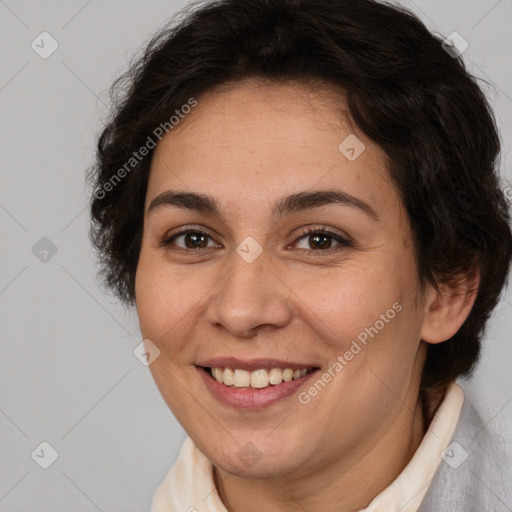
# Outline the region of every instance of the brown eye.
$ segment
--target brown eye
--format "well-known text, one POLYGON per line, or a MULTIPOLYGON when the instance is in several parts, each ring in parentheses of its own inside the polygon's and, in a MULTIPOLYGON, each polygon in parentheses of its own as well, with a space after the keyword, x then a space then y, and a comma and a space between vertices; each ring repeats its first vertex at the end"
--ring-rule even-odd
POLYGON ((330 248, 332 241, 332 236, 325 234, 316 234, 314 235, 309 235, 309 244, 312 249, 323 249, 330 248))
POLYGON ((202 248, 207 246, 207 236, 202 233, 198 232, 192 232, 183 235, 186 247, 191 249, 196 248, 202 248))
POLYGON ((207 234, 201 231, 189 230, 174 235, 168 238, 162 242, 162 245, 167 246, 176 245, 180 249, 186 250, 187 249, 203 249, 208 247, 208 242, 212 238, 207 234), (180 239, 184 240, 180 243, 175 243, 180 239))
POLYGON ((348 239, 344 238, 339 235, 323 229, 308 229, 297 239, 298 249, 305 250, 311 252, 330 252, 343 249, 343 248, 352 246, 352 242, 348 239))

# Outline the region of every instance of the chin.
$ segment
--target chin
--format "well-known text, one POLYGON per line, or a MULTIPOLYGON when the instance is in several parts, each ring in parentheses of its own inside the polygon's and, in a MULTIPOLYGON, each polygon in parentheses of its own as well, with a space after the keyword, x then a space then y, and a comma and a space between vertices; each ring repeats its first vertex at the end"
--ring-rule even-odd
POLYGON ((206 454, 215 466, 230 474, 243 478, 262 479, 285 477, 291 475, 297 476, 308 471, 305 465, 306 461, 297 457, 303 453, 300 446, 296 447, 280 438, 269 442, 267 438, 266 443, 251 442, 250 436, 242 440, 240 435, 240 442, 227 443, 223 445, 235 449, 220 451, 214 447, 207 449, 206 454), (210 455, 213 450, 214 456, 210 455))

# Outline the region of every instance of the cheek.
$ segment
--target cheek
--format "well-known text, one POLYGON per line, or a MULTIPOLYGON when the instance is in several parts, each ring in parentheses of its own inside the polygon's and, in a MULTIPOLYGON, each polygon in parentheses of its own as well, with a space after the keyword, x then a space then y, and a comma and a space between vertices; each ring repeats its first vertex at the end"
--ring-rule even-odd
POLYGON ((388 393, 379 378, 400 394, 403 386, 407 384, 413 372, 419 341, 421 318, 415 306, 416 295, 414 266, 403 260, 397 265, 397 258, 380 254, 374 258, 367 258, 363 265, 360 261, 347 262, 343 269, 331 270, 322 278, 302 276, 294 281, 300 284, 300 295, 303 299, 300 316, 308 322, 316 336, 320 339, 328 360, 334 364, 340 356, 344 358, 343 367, 337 374, 336 381, 341 390, 349 385, 366 391, 366 397, 378 397, 381 391, 388 393))
POLYGON ((205 292, 201 288, 205 286, 197 279, 172 270, 168 263, 166 264, 156 255, 142 249, 135 279, 135 289, 137 313, 142 337, 150 340, 160 349, 160 354, 149 367, 156 384, 167 404, 177 417, 182 419, 188 406, 180 397, 184 396, 183 382, 190 378, 191 367, 187 363, 193 359, 193 338, 194 326, 197 321, 194 317, 194 309, 205 292))
MULTIPOLYGON (((380 261, 374 263, 368 258, 366 262, 356 261, 348 261, 338 268, 326 269, 324 274, 315 273, 298 275, 294 279, 296 293, 301 300, 299 304, 302 309, 301 316, 311 317, 311 323, 316 318, 317 328, 323 332, 323 338, 330 341, 332 347, 342 349, 367 328, 381 321, 380 316, 393 308, 393 304, 400 301, 403 295, 397 276, 380 261)), ((396 312, 391 310, 390 316, 396 312)))
POLYGON ((174 344, 179 343, 185 333, 190 332, 189 324, 192 320, 193 310, 208 289, 205 283, 200 281, 194 273, 185 274, 177 268, 173 271, 171 266, 142 249, 136 275, 135 285, 137 312, 142 336, 151 339, 163 350, 172 342, 174 351, 178 348, 174 344))

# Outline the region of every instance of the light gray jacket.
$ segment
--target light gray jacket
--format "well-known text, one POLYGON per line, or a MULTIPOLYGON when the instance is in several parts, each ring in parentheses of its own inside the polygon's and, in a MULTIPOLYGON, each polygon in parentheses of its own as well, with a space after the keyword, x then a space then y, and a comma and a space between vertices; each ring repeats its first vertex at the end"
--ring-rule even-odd
POLYGON ((506 443, 498 434, 488 428, 475 408, 466 399, 452 441, 425 497, 418 512, 512 512, 512 464, 506 443))

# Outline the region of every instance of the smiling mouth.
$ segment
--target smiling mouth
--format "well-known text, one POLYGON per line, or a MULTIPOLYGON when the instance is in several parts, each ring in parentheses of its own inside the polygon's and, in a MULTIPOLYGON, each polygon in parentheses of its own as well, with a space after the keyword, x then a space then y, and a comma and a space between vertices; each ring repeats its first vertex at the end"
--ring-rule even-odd
POLYGON ((269 370, 263 368, 252 371, 248 371, 241 369, 225 367, 199 367, 204 371, 213 379, 219 383, 231 388, 261 389, 278 386, 283 383, 299 380, 309 374, 318 370, 320 368, 312 367, 299 369, 283 368, 272 368, 269 370))

